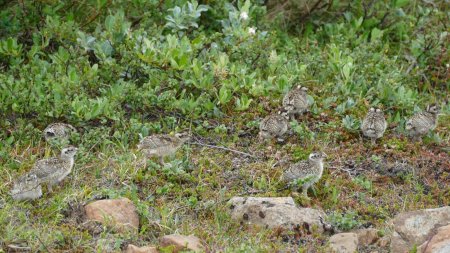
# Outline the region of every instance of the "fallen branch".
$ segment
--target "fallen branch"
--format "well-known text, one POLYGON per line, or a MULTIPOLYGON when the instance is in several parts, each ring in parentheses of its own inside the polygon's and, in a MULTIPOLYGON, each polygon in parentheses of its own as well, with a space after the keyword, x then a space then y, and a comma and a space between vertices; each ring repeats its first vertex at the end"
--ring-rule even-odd
POLYGON ((40 237, 36 234, 36 236, 38 240, 43 246, 46 250, 46 251, 50 253, 51 252, 48 248, 46 244, 42 241, 40 237))
POLYGON ((240 151, 231 149, 226 147, 220 146, 211 145, 198 142, 193 142, 190 144, 200 145, 198 146, 203 146, 211 148, 220 149, 235 153, 250 157, 257 159, 259 159, 259 157, 254 156, 248 153, 247 153, 240 151))
POLYGON ((23 246, 19 246, 11 244, 7 245, 8 248, 13 250, 22 251, 31 251, 31 247, 23 246))

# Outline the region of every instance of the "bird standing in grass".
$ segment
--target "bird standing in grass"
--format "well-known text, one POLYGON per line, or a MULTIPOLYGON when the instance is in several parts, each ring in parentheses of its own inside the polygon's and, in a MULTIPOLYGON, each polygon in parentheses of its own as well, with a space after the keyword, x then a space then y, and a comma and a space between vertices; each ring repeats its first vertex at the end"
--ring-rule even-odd
POLYGON ((375 144, 377 139, 382 137, 387 127, 387 123, 384 117, 384 114, 381 109, 376 109, 372 107, 364 119, 361 126, 361 129, 364 135, 365 136, 371 138, 371 141, 374 146, 375 144))
POLYGON ((50 193, 52 190, 52 186, 57 184, 70 174, 74 165, 74 157, 76 154, 78 149, 74 147, 70 146, 69 147, 63 148, 59 157, 54 157, 46 159, 38 160, 35 164, 32 169, 29 173, 31 175, 36 175, 38 180, 39 184, 46 183, 50 193))
POLYGON ((322 176, 324 168, 323 160, 327 157, 325 153, 321 152, 314 152, 309 155, 308 160, 301 161, 292 165, 283 173, 282 177, 283 181, 291 185, 297 186, 300 182, 302 185, 302 191, 303 195, 307 197, 307 190, 318 181, 319 181, 322 176))
POLYGON ((432 104, 427 106, 426 110, 415 114, 406 122, 406 129, 410 136, 415 140, 421 140, 422 136, 435 129, 437 124, 438 115, 440 111, 440 107, 435 104, 432 104))
POLYGON ((282 101, 282 104, 285 110, 288 112, 289 116, 293 116, 297 114, 302 114, 308 110, 308 106, 307 93, 308 89, 299 85, 293 89, 288 92, 284 97, 282 101))
POLYGON ((44 137, 47 142, 51 140, 57 139, 68 140, 72 132, 77 132, 77 131, 72 125, 64 123, 52 123, 44 129, 43 134, 44 137))
POLYGON ((35 174, 26 174, 18 179, 14 184, 13 188, 11 191, 11 195, 14 200, 33 200, 41 197, 42 195, 42 189, 40 183, 39 185, 39 180, 35 174))
POLYGON ((259 137, 263 139, 269 139, 275 137, 276 137, 278 141, 283 141, 282 136, 287 132, 289 123, 288 119, 289 119, 288 113, 285 111, 279 111, 278 114, 273 114, 269 115, 262 120, 260 124, 260 128, 259 137))
POLYGON ((137 146, 140 151, 148 158, 154 157, 158 157, 160 161, 161 165, 164 165, 164 158, 168 156, 173 156, 176 152, 190 137, 188 133, 176 133, 175 135, 163 134, 157 134, 148 136, 142 139, 137 146))

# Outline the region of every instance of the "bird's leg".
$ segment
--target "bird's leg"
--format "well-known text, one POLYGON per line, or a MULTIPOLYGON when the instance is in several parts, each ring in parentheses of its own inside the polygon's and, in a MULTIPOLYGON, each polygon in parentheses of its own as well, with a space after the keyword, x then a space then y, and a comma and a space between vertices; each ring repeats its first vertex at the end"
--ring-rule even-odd
POLYGON ((176 158, 176 153, 175 153, 168 155, 169 161, 170 162, 164 163, 164 166, 166 166, 166 165, 170 167, 174 166, 172 164, 172 163, 176 158))
POLYGON ((289 136, 292 136, 294 133, 293 129, 290 127, 289 127, 286 134, 289 136))
POLYGON ((276 143, 279 144, 283 144, 285 141, 285 137, 284 139, 282 135, 278 136, 276 136, 276 143))
POLYGON ((372 145, 376 145, 376 139, 375 138, 371 138, 371 143, 372 145))
POLYGON ((308 187, 305 185, 303 185, 302 188, 302 193, 304 196, 304 197, 308 198, 307 193, 308 187))
POLYGON ((291 112, 290 112, 288 116, 289 116, 289 121, 294 120, 296 120, 296 114, 291 112))
POLYGON ((52 189, 52 184, 48 183, 47 186, 48 191, 50 194, 53 190, 52 189))
POLYGON ((165 163, 164 161, 164 157, 162 155, 161 157, 160 155, 159 160, 160 165, 164 167, 165 163))
POLYGON ((415 142, 422 142, 422 137, 419 135, 413 135, 412 137, 412 141, 415 142))

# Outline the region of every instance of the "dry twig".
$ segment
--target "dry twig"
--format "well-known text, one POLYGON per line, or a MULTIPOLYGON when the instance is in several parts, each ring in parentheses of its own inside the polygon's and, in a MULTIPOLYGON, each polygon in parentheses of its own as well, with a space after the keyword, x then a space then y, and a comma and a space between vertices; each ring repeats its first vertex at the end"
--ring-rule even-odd
POLYGON ((202 143, 198 142, 193 142, 189 144, 191 144, 200 145, 198 146, 203 146, 211 148, 220 149, 224 150, 238 154, 250 157, 257 159, 261 159, 260 158, 253 155, 251 155, 251 154, 236 150, 221 146, 218 146, 207 144, 202 143))

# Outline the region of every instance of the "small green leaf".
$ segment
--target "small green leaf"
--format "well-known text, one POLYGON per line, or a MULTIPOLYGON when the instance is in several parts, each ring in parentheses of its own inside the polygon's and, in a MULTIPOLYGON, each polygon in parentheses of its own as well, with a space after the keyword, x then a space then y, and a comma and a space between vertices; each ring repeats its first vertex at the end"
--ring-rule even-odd
POLYGON ((228 103, 231 99, 231 91, 224 86, 223 85, 219 91, 219 103, 224 105, 224 104, 228 103))
POLYGON ((395 0, 394 3, 394 7, 399 8, 403 7, 409 4, 410 0, 395 0))
POLYGON ((375 28, 372 29, 371 34, 371 40, 373 41, 378 39, 382 37, 383 35, 383 31, 375 27, 375 28))

